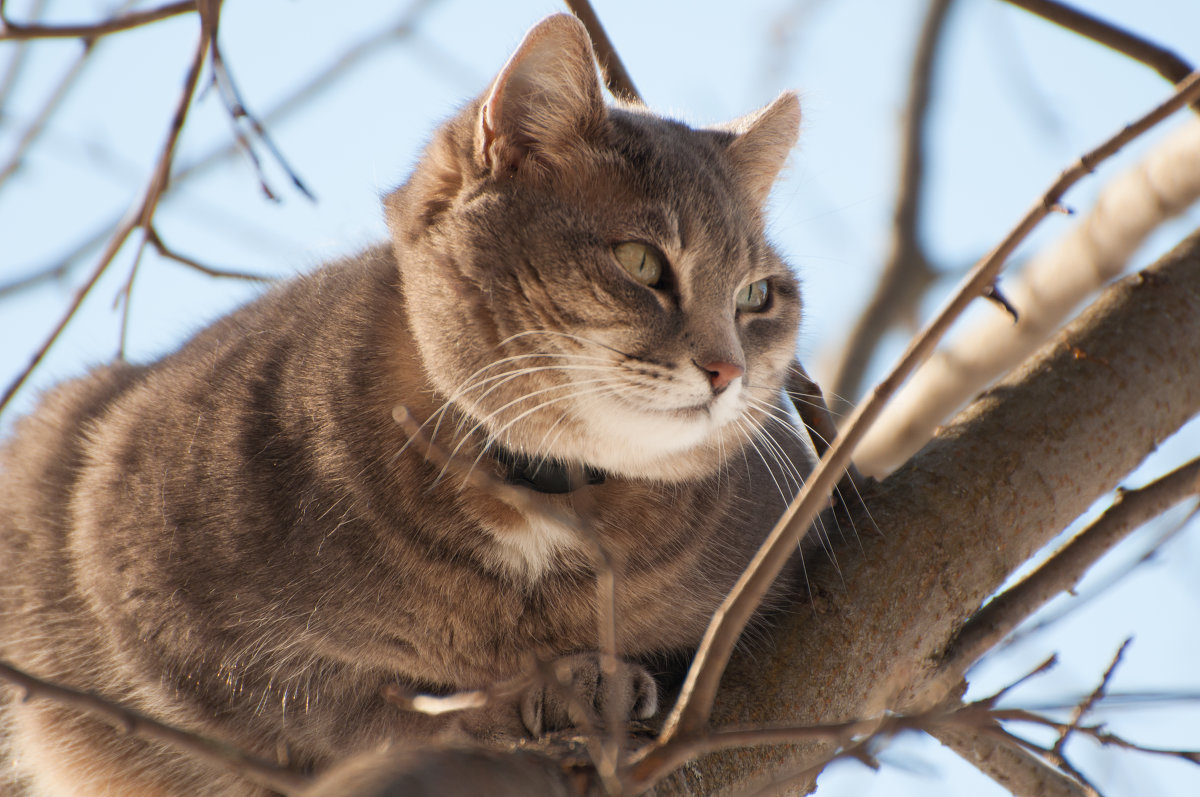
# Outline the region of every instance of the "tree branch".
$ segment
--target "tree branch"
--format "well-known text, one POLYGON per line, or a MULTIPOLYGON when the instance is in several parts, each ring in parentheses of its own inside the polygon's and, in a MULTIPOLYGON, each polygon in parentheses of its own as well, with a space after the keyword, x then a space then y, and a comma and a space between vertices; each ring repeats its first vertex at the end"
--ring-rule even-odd
POLYGON ((931 729, 930 734, 1017 797, 1096 797, 1095 792, 1049 766, 1045 761, 1003 738, 1003 731, 998 728, 996 734, 975 733, 956 727, 931 729))
POLYGON ((676 705, 664 726, 661 738, 665 746, 677 735, 695 735, 705 728, 725 666, 744 627, 825 502, 860 439, 905 378, 925 359, 949 326, 975 297, 993 282, 1002 265, 1018 244, 1055 208, 1066 190, 1125 144, 1200 95, 1200 73, 1193 73, 1176 91, 1172 97, 1067 168, 1006 238, 972 270, 948 304, 910 345, 891 372, 856 409, 841 436, 831 446, 721 606, 717 609, 694 659, 676 705))
POLYGON ((239 774, 259 784, 286 794, 296 793, 311 784, 310 777, 248 754, 231 745, 170 726, 93 694, 50 683, 0 661, 0 681, 8 681, 25 691, 25 699, 48 699, 110 722, 125 733, 161 742, 239 774))
POLYGON ((180 0, 157 8, 131 12, 110 18, 101 22, 69 25, 20 24, 7 20, 0 20, 0 41, 58 38, 80 38, 91 40, 114 33, 120 32, 197 10, 197 0, 180 0))
POLYGON ((146 189, 117 226, 90 277, 76 293, 70 305, 52 332, 33 355, 29 363, 7 388, 0 400, 0 414, 37 367, 71 320, 95 284, 111 264, 132 232, 138 228, 151 226, 154 212, 161 197, 166 189, 177 142, 187 116, 215 25, 209 16, 220 6, 215 0, 201 0, 201 31, 185 81, 164 143, 146 189))
POLYGON ((1200 495, 1200 459, 1196 459, 1149 485, 1134 491, 1119 491, 1115 502, 1103 515, 1035 571, 987 604, 957 633, 941 662, 943 683, 947 685, 962 676, 969 667, 1010 633, 1022 622, 1057 595, 1073 589, 1091 566, 1129 533, 1189 496, 1200 495))
POLYGON ((931 437, 935 428, 977 392, 1030 354, 1089 296, 1123 271, 1136 250, 1166 221, 1181 214, 1200 197, 1200 119, 1192 119, 1161 142, 1136 165, 1105 185, 1090 212, 1052 245, 1034 255, 1014 277, 1006 280, 1005 291, 1022 312, 1018 323, 999 313, 982 313, 959 326, 952 337, 903 386, 854 455, 863 472, 879 477, 901 464, 931 437))
POLYGON ((571 11, 584 25, 588 32, 607 87, 614 97, 629 102, 641 104, 642 99, 591 5, 590 0, 564 0, 571 11))
MULTIPOLYGON (((1176 84, 1186 78, 1194 69, 1191 65, 1175 53, 1117 26, 1055 0, 1005 0, 1010 4, 1037 15, 1058 25, 1095 41, 1152 68, 1169 81, 1176 84)), ((1192 108, 1200 112, 1200 101, 1192 103, 1192 108)))
MULTIPOLYGON (((781 617, 769 657, 759 651, 734 658, 715 706, 713 724, 719 727, 783 723, 805 725, 853 720, 886 711, 916 712, 950 698, 938 678, 941 653, 962 623, 1025 560, 1128 473, 1164 439, 1200 411, 1200 236, 1198 232, 1145 272, 1114 285, 1058 337, 997 388, 975 402, 903 468, 866 493, 871 514, 884 533, 842 545, 838 575, 824 562, 809 567, 821 614, 799 612, 781 617)), ((758 772, 814 756, 828 745, 808 743, 709 756, 696 764, 691 777, 702 777, 708 791, 719 792, 758 772)), ((675 777, 656 794, 688 794, 686 785, 675 777)))
POLYGON ((931 103, 936 50, 943 34, 951 0, 931 0, 917 44, 909 81, 908 97, 901 134, 900 172, 894 213, 890 253, 871 297, 848 337, 830 378, 830 392, 836 413, 847 412, 860 391, 869 361, 883 336, 902 318, 915 319, 917 306, 935 276, 920 238, 921 203, 923 197, 925 170, 924 147, 931 103))

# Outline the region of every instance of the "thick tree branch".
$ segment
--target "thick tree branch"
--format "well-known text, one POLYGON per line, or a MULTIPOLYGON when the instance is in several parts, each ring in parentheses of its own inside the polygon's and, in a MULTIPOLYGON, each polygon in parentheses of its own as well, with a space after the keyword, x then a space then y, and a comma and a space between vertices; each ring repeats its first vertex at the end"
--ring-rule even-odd
MULTIPOLYGON (((865 496, 872 515, 883 532, 839 549, 840 572, 835 577, 822 562, 810 565, 821 613, 799 613, 781 618, 772 655, 737 656, 732 662, 712 716, 715 727, 779 723, 806 725, 872 717, 884 710, 915 712, 949 699, 938 677, 940 655, 959 627, 1017 567, 1135 467, 1141 459, 1200 410, 1200 232, 1145 272, 1118 283, 1023 367, 968 408, 915 458, 865 496)), ((821 744, 720 753, 699 761, 698 772, 710 793, 719 793, 756 772, 816 755, 821 744)), ((687 786, 679 778, 662 787, 662 794, 688 794, 687 786)))
POLYGON ((1169 508, 1191 496, 1200 495, 1200 458, 1140 489, 1119 492, 1115 503, 1098 519, 1026 578, 991 601, 960 630, 947 651, 942 663, 944 683, 961 678, 966 669, 996 645, 1030 615, 1062 592, 1072 590, 1091 566, 1129 533, 1169 508))
MULTIPOLYGON (((715 614, 697 652, 677 702, 664 727, 661 741, 668 746, 674 736, 694 736, 705 729, 725 666, 745 626, 825 502, 861 438, 906 377, 928 356, 937 342, 969 303, 991 285, 1012 250, 1056 207, 1067 189, 1127 143, 1200 95, 1200 73, 1194 73, 1178 87, 1173 96, 1067 168, 1004 240, 972 270, 944 308, 910 345, 891 372, 856 409, 842 435, 832 445, 715 614)), ((645 763, 645 773, 656 769, 652 754, 645 763)))
POLYGON ((901 464, 931 437, 934 429, 976 393, 1029 355, 1087 298, 1108 281, 1120 275, 1135 252, 1155 230, 1200 199, 1200 119, 1192 119, 1155 146, 1138 164, 1105 184, 1091 210, 1052 245, 1035 254, 1015 276, 1005 280, 1005 291, 1022 312, 1017 324, 1001 313, 981 313, 959 326, 952 337, 904 385, 858 448, 854 458, 864 472, 879 477, 901 464))

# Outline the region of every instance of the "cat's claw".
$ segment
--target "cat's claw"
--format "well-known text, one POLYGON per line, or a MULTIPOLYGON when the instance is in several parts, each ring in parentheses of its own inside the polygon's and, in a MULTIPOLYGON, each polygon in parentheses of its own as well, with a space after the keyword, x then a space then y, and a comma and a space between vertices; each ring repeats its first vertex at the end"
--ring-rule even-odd
POLYGON ((617 700, 617 716, 625 721, 651 718, 658 710, 657 685, 653 677, 641 665, 620 661, 615 684, 603 673, 600 653, 580 653, 562 657, 551 664, 554 682, 547 679, 527 692, 521 704, 521 717, 526 730, 535 737, 551 732, 573 728, 585 728, 602 722, 609 713, 607 700, 617 700))

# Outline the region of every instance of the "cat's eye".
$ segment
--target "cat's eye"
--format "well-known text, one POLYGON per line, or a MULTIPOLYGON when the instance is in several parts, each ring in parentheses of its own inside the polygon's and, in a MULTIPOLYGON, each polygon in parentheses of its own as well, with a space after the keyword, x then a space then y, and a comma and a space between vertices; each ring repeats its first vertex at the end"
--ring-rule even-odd
POLYGON ((736 306, 739 311, 752 312, 762 311, 767 307, 770 297, 769 281, 765 278, 750 283, 739 289, 736 295, 736 306))
POLYGON ((622 267, 639 282, 647 286, 654 287, 661 281, 665 267, 664 256, 655 249, 647 244, 631 241, 615 245, 612 250, 615 258, 622 267))

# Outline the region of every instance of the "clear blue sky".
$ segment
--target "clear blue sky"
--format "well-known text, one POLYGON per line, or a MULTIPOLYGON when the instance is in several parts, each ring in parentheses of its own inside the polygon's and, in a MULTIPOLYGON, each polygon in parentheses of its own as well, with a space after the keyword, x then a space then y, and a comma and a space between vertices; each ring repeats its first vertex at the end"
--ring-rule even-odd
MULTIPOLYGON (((773 198, 772 235, 804 280, 808 308, 800 353, 821 374, 821 356, 836 348, 860 306, 886 251, 895 178, 898 126, 912 45, 925 3, 914 0, 762 0, 666 3, 596 0, 598 12, 650 106, 696 124, 717 122, 752 111, 788 87, 800 90, 805 118, 800 148, 773 198)), ((378 197, 403 179, 435 124, 484 87, 530 24, 561 7, 547 0, 441 0, 421 16, 412 37, 375 48, 330 89, 269 126, 284 153, 320 200, 314 205, 295 193, 264 152, 268 177, 283 202, 264 202, 245 159, 237 156, 185 183, 162 205, 157 228, 170 245, 209 264, 286 276, 383 237, 378 197)), ((959 271, 993 245, 1069 161, 1166 96, 1169 87, 1148 69, 994 0, 958 0, 943 52, 929 153, 931 189, 924 233, 940 268, 959 271)), ((39 145, 0 192, 0 283, 33 271, 122 214, 144 184, 164 133, 195 41, 197 21, 189 16, 103 40, 39 145)), ((1138 634, 1115 688, 1200 690, 1200 645, 1177 624, 1200 611, 1194 571, 1200 560, 1200 543, 1194 531, 1048 634, 1031 639, 977 672, 978 683, 997 686, 1055 650, 1063 654, 1060 669, 1024 693, 1031 700, 1068 700, 1090 689, 1125 636, 1138 634)), ((394 26, 407 2, 262 0, 227 3, 222 18, 222 47, 250 109, 263 115, 287 94, 334 63, 352 44, 394 26)), ((132 359, 152 359, 258 289, 209 279, 147 254, 134 287, 128 350, 132 359)), ((903 739, 883 757, 895 764, 876 774, 849 763, 826 775, 821 795, 1000 794, 999 790, 937 744, 903 739)), ((113 356, 121 320, 112 305, 133 261, 128 246, 18 403, 18 413, 31 407, 37 390, 113 356)), ((73 290, 95 261, 95 252, 66 278, 0 304, 0 380, 7 384, 52 327, 73 290)), ((1081 5, 1200 62, 1200 4, 1190 0, 1081 0, 1081 5)), ((1181 767, 1078 746, 1078 761, 1115 795, 1200 793, 1200 774, 1181 767)), ((80 49, 70 41, 37 46, 0 123, 0 163, 6 161, 20 131, 80 49)), ((1112 721, 1141 741, 1200 746, 1195 706, 1170 711, 1124 710, 1112 721)), ((229 123, 214 91, 193 108, 177 162, 184 165, 229 142, 229 123)), ((104 13, 107 3, 51 3, 55 20, 75 21, 104 13)), ((1153 472, 1195 453, 1198 433, 1168 444, 1153 472)), ((1144 262, 1200 223, 1196 212, 1138 256, 1144 262)), ((1067 198, 1083 209, 1103 179, 1122 168, 1117 161, 1067 198)), ((1127 560, 1149 539, 1144 533, 1115 558, 1127 560)), ((1044 241, 1071 222, 1056 217, 1040 235, 1044 241)), ((13 0, 6 10, 19 19, 28 2, 13 0)), ((14 48, 0 43, 0 75, 14 48)))

